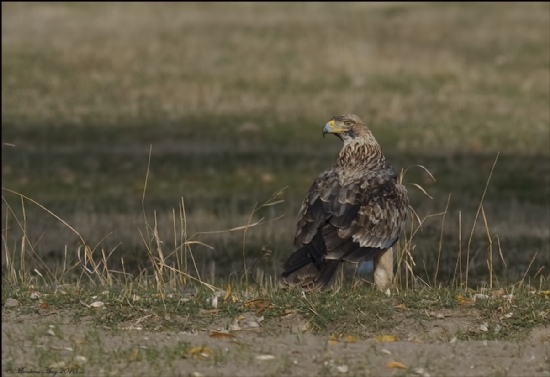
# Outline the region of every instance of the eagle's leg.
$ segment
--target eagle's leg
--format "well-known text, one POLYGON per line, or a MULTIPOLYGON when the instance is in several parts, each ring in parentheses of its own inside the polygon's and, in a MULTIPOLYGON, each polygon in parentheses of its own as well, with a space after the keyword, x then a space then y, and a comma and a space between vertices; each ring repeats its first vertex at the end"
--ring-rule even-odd
POLYGON ((391 296, 391 288, 393 277, 393 251, 391 247, 384 251, 384 252, 374 259, 374 278, 376 286, 384 292, 387 296, 391 296))

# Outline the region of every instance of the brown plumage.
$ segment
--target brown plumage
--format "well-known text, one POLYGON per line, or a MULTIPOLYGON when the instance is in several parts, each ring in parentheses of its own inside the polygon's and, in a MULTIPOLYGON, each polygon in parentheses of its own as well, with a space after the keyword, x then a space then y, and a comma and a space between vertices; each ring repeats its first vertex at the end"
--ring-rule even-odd
POLYGON ((333 133, 343 141, 344 145, 334 166, 321 174, 314 182, 307 194, 299 213, 292 253, 284 265, 284 271, 278 281, 280 287, 299 285, 306 289, 323 289, 329 286, 339 264, 345 261, 357 263, 374 259, 375 265, 375 282, 378 287, 388 294, 393 274, 393 262, 392 249, 404 227, 408 212, 408 196, 406 188, 397 182, 397 174, 387 162, 379 145, 369 129, 356 115, 350 114, 333 117, 323 128, 323 134, 333 133))

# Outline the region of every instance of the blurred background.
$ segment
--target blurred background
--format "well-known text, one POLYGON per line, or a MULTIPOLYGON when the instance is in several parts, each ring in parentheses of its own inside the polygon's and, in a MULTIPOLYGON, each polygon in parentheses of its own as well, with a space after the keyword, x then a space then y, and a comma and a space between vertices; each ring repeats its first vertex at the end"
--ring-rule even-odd
MULTIPOLYGON (((464 262, 471 230, 494 160, 500 152, 483 204, 486 221, 479 215, 470 246, 470 285, 487 283, 488 227, 493 243, 495 271, 500 283, 518 282, 530 266, 527 277, 550 277, 550 3, 2 3, 2 186, 32 198, 71 225, 99 254, 102 248, 118 270, 123 256, 125 270, 133 274, 150 267, 144 214, 151 226, 156 222, 166 255, 182 237, 181 205, 184 201, 187 236, 246 225, 253 209, 287 186, 277 198, 285 201, 256 211, 250 222, 267 222, 247 230, 244 261, 253 277, 277 275, 291 248, 299 206, 315 177, 333 164, 342 143, 336 138, 321 138, 322 125, 336 114, 357 113, 370 127, 397 173, 410 167, 405 176, 411 203, 424 223, 413 239, 414 272, 431 284, 440 251, 438 283, 451 283, 460 251, 464 262), (434 182, 423 169, 414 166, 423 164, 436 178, 434 182), (449 203, 443 226, 441 214, 449 203), (432 199, 411 183, 419 184, 432 199)), ((52 270, 76 260, 79 240, 71 230, 39 207, 3 189, 2 215, 3 259, 20 249, 24 226, 29 244, 52 270)), ((211 246, 192 245, 198 272, 214 281, 243 274, 243 232, 199 234, 192 238, 211 246)), ((26 266, 41 266, 30 253, 26 266)))

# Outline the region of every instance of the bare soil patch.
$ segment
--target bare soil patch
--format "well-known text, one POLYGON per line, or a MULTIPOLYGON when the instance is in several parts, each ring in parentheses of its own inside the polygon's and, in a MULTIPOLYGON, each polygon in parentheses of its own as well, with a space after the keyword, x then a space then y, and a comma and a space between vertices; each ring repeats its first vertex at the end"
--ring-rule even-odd
POLYGON ((330 336, 315 334, 308 328, 308 321, 298 313, 292 313, 264 322, 261 316, 253 312, 246 312, 233 319, 224 318, 213 322, 206 328, 193 331, 155 331, 132 329, 123 321, 113 328, 95 325, 90 317, 83 317, 76 321, 70 310, 21 312, 21 307, 2 311, 2 375, 20 372, 38 371, 65 372, 69 370, 91 376, 149 376, 153 375, 206 376, 257 376, 290 375, 296 376, 333 375, 399 376, 408 375, 433 376, 550 376, 550 327, 546 325, 533 328, 528 339, 521 341, 461 341, 452 336, 460 331, 470 331, 480 327, 480 315, 476 309, 446 309, 428 313, 430 319, 418 318, 402 313, 395 314, 396 325, 391 332, 397 341, 379 341, 370 334, 369 323, 364 323, 364 337, 337 335, 330 336))

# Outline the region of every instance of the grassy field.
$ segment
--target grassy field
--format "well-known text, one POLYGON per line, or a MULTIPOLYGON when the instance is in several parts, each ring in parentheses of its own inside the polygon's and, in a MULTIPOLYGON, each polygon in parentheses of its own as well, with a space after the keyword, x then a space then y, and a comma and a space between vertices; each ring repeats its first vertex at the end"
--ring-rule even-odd
POLYGON ((143 3, 121 4, 79 3, 2 3, 2 374, 71 372, 97 376, 177 375, 182 376, 334 376, 549 376, 550 360, 550 3, 143 3), (310 294, 275 289, 274 281, 291 249, 299 205, 315 177, 333 164, 341 145, 336 138, 321 138, 321 128, 333 115, 355 112, 369 125, 396 172, 402 172, 415 213, 397 247, 395 291, 390 299, 371 288, 372 272, 360 273, 348 265, 338 273, 334 291, 310 294))
MULTIPOLYGON (((166 255, 181 246, 183 237, 209 245, 193 244, 185 254, 189 275, 207 277, 211 283, 225 284, 229 275, 244 278, 244 270, 266 279, 275 276, 290 251, 298 207, 315 176, 332 164, 341 145, 335 138, 321 139, 321 126, 335 114, 355 112, 369 124, 397 172, 410 167, 405 176, 413 206, 424 223, 409 244, 401 243, 401 251, 409 249, 413 273, 427 284, 464 285, 468 269, 470 287, 489 283, 488 252, 492 245, 495 278, 501 285, 535 277, 537 286, 548 281, 550 257, 550 93, 549 4, 365 4, 42 4, 4 3, 2 7, 2 186, 33 199, 70 224, 93 249, 97 261, 103 249, 112 269, 124 270, 135 276, 146 267, 152 273, 150 258, 154 221, 166 255), (252 209, 286 186, 279 204, 260 209, 249 219, 252 209), (247 230, 243 246, 243 231, 203 234, 194 233, 225 230, 263 219, 263 223, 247 230), (483 214, 478 210, 496 155, 500 154, 483 200, 483 214), (423 165, 433 174, 435 180, 415 165, 423 165), (426 196, 413 183, 421 185, 433 199, 426 196), (182 200, 185 205, 185 225, 182 220, 182 200), (191 251, 197 266, 191 268, 191 251)), ((77 248, 82 242, 71 230, 42 209, 4 189, 2 207, 3 261, 11 257, 10 269, 3 263, 3 277, 17 269, 36 270, 50 281, 78 261, 77 248)), ((175 253, 165 261, 170 265, 180 263, 175 253)), ((74 282, 78 271, 63 277, 74 282)))

